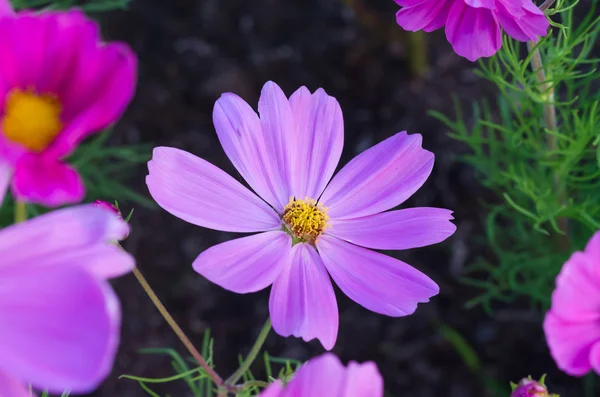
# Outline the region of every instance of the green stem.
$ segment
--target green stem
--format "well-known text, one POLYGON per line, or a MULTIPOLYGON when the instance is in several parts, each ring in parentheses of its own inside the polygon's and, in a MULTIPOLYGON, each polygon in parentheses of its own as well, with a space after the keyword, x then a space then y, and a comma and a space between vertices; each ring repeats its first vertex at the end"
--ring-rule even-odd
POLYGON ((421 30, 416 32, 407 32, 408 48, 409 46, 408 57, 409 67, 413 76, 422 77, 426 74, 429 68, 427 56, 427 37, 421 30))
POLYGON ((234 385, 248 370, 256 358, 262 347, 271 329, 272 324, 271 323, 270 318, 268 318, 260 333, 251 349, 246 358, 242 364, 225 382, 225 384, 230 385, 234 385))
POLYGON ((22 201, 17 201, 15 204, 14 222, 15 224, 23 222, 27 220, 27 210, 26 203, 22 201))
POLYGON ((193 357, 218 387, 223 386, 223 380, 205 360, 200 353, 194 346, 161 302, 148 283, 138 268, 134 268, 133 273, 138 281, 167 323, 171 326, 172 329, 193 357))

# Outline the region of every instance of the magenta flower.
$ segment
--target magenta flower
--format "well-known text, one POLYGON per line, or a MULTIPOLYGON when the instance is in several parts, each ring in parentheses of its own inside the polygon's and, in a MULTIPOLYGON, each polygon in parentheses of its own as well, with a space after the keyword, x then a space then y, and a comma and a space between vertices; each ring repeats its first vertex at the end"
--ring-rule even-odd
POLYGON ((543 12, 530 0, 394 0, 397 4, 404 7, 396 13, 397 23, 406 30, 411 31, 423 30, 427 32, 431 32, 445 26, 446 36, 457 54, 473 61, 483 57, 490 57, 498 51, 502 44, 501 28, 511 37, 520 41, 538 41, 538 36, 545 36, 549 26, 549 22, 543 12))
POLYGON ((360 364, 351 361, 346 368, 336 356, 330 353, 326 353, 308 362, 298 370, 291 381, 284 387, 280 381, 276 381, 270 385, 261 393, 259 397, 313 397, 317 396, 340 397, 383 397, 383 380, 375 364, 371 362, 360 364))
POLYGON ((544 330, 550 351, 559 368, 570 375, 581 376, 593 369, 596 373, 600 374, 600 230, 592 236, 583 252, 578 251, 574 253, 564 265, 556 280, 556 288, 552 296, 552 308, 547 312, 544 323, 544 330))
POLYGON ((433 167, 434 155, 421 148, 421 135, 399 133, 360 154, 349 163, 328 183, 339 161, 343 144, 343 118, 338 102, 319 88, 313 95, 303 86, 288 99, 275 83, 269 82, 264 86, 258 105, 260 118, 247 103, 233 93, 224 94, 215 105, 213 119, 218 136, 227 156, 257 195, 226 173, 205 161, 181 150, 164 147, 155 147, 146 182, 154 199, 165 209, 174 215, 196 225, 229 232, 262 232, 217 245, 200 254, 193 265, 196 271, 211 281, 230 291, 244 293, 259 291, 273 284, 269 305, 274 330, 281 335, 301 337, 307 341, 317 337, 326 349, 334 347, 338 329, 338 310, 330 275, 346 295, 368 309, 389 316, 404 316, 414 313, 419 302, 425 302, 438 293, 438 286, 428 277, 404 262, 367 249, 397 250, 425 246, 443 241, 455 231, 450 210, 434 208, 415 208, 385 212, 404 202, 425 182, 433 167))
POLYGON ((128 225, 108 210, 89 205, 85 205, 56 211, 29 221, 0 230, 0 364, 0 397, 30 397, 27 384, 59 394, 68 389, 75 393, 84 393, 92 390, 104 379, 111 369, 118 344, 121 315, 118 300, 105 278, 120 276, 134 267, 134 259, 119 247, 109 242, 119 239, 128 232, 128 225))
POLYGON ((523 378, 519 383, 513 391, 510 397, 560 397, 556 395, 548 393, 548 390, 544 384, 529 378, 523 378))
POLYGON ((9 185, 15 197, 19 200, 54 206, 82 201, 85 191, 84 185, 78 173, 63 161, 83 139, 113 123, 123 112, 133 95, 136 77, 136 57, 127 45, 116 43, 106 44, 101 42, 97 25, 80 11, 34 13, 26 11, 12 14, 5 1, 0 6, 0 38, 0 149, 0 204, 9 185))

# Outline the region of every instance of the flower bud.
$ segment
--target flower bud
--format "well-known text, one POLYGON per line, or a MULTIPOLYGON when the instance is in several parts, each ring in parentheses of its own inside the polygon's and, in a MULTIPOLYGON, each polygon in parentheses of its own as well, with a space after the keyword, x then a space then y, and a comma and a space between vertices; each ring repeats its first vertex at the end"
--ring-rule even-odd
POLYGON ((547 388, 543 383, 543 380, 539 382, 534 380, 530 378, 524 378, 517 384, 512 393, 510 397, 560 397, 555 394, 549 394, 547 388))

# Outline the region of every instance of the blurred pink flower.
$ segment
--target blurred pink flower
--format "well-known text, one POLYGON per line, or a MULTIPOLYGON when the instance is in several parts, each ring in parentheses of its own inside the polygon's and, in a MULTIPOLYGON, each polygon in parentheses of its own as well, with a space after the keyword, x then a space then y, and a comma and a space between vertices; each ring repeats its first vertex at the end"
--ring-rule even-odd
POLYGON ((488 57, 494 55, 502 45, 501 27, 510 36, 519 41, 538 41, 538 36, 545 36, 549 26, 549 22, 543 12, 539 10, 531 0, 394 0, 401 8, 396 15, 397 23, 406 30, 411 31, 423 30, 427 32, 431 32, 445 26, 446 37, 453 47, 457 54, 473 61, 483 57, 488 57))
POLYGON ((523 378, 516 387, 511 394, 511 397, 560 397, 553 394, 551 396, 548 392, 546 386, 539 382, 528 378, 523 378))
POLYGON ((383 380, 375 364, 371 362, 360 364, 351 361, 345 368, 336 356, 331 353, 327 353, 311 360, 298 370, 291 381, 284 387, 280 381, 275 381, 261 393, 259 397, 313 397, 317 396, 340 397, 383 397, 383 380))
POLYGON ((570 375, 581 376, 593 369, 596 373, 600 374, 600 230, 592 236, 583 252, 578 251, 573 254, 564 265, 556 280, 556 288, 552 296, 552 305, 546 316, 544 323, 544 328, 546 339, 552 355, 559 368, 570 375))
POLYGON ((128 225, 107 210, 89 204, 55 211, 23 223, 0 230, 0 356, 0 397, 30 397, 27 385, 59 394, 68 389, 75 393, 84 393, 93 390, 110 372, 118 345, 121 315, 119 302, 106 279, 122 275, 133 268, 134 260, 129 254, 110 242, 120 238, 128 232, 128 225))
POLYGON ((78 202, 84 198, 85 188, 79 174, 62 160, 72 152, 83 139, 113 123, 122 113, 133 96, 136 78, 136 57, 128 46, 118 43, 104 44, 101 40, 97 25, 78 10, 37 12, 24 11, 12 14, 5 0, 0 0, 0 99, 0 204, 9 185, 18 200, 38 203, 49 207, 78 202))
POLYGON ((414 208, 384 212, 404 202, 425 182, 433 167, 434 155, 421 147, 421 135, 398 133, 355 157, 329 182, 338 164, 343 146, 343 117, 338 102, 319 88, 313 95, 303 86, 288 99, 276 83, 268 82, 263 88, 258 106, 260 118, 245 101, 231 93, 224 94, 215 105, 213 119, 220 142, 233 164, 257 195, 220 169, 189 153, 174 148, 160 147, 154 149, 153 158, 149 163, 148 187, 157 203, 174 215, 193 224, 218 230, 243 233, 262 232, 217 245, 200 254, 193 265, 196 271, 211 281, 230 291, 244 293, 259 291, 273 284, 269 306, 274 330, 281 335, 301 337, 307 341, 317 337, 328 351, 335 345, 338 329, 338 310, 330 275, 346 295, 368 309, 381 314, 398 317, 413 314, 419 302, 426 302, 439 291, 438 286, 428 277, 406 263, 368 249, 399 250, 425 246, 443 241, 455 231, 450 210, 434 208, 414 208))
POLYGON ((96 200, 93 204, 96 206, 108 209, 112 211, 115 214, 121 217, 122 217, 122 215, 119 209, 114 205, 105 201, 101 200, 96 200))

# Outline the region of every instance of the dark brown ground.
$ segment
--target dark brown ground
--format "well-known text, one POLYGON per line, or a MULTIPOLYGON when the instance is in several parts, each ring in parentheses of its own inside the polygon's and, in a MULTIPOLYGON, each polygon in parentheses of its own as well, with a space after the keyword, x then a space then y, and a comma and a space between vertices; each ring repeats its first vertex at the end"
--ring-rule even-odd
MULTIPOLYGON (((481 373, 497 380, 509 396, 508 381, 549 372, 551 382, 564 397, 580 395, 579 383, 559 375, 544 346, 540 315, 522 305, 510 308, 498 307, 492 317, 479 309, 467 310, 463 304, 477 293, 458 282, 465 268, 479 253, 473 242, 481 233, 482 210, 478 203, 488 195, 478 186, 471 169, 456 160, 464 148, 447 136, 447 129, 426 113, 432 108, 453 115, 452 94, 467 102, 488 92, 472 73, 474 65, 454 55, 440 32, 429 36, 430 71, 420 80, 409 74, 407 45, 399 28, 393 27, 396 5, 390 0, 370 1, 381 8, 374 14, 357 13, 340 0, 136 0, 129 12, 110 15, 104 28, 110 38, 126 40, 141 57, 138 95, 118 129, 121 143, 149 142, 185 149, 208 160, 237 176, 219 145, 211 121, 212 106, 222 92, 234 91, 255 107, 262 84, 269 79, 276 82, 289 94, 302 84, 313 90, 321 86, 340 101, 345 116, 346 142, 342 164, 366 148, 399 131, 420 132, 424 137, 424 147, 437 154, 433 176, 405 206, 438 206, 454 210, 458 232, 443 244, 399 253, 399 257, 428 273, 441 287, 441 294, 409 317, 393 319, 371 313, 338 293, 341 316, 339 339, 334 350, 343 360, 376 361, 384 376, 389 396, 442 397, 482 397, 495 395, 484 391, 480 376, 472 372, 440 331, 442 325, 456 329, 473 345, 481 360, 481 373)), ((191 269, 192 260, 204 249, 235 236, 190 225, 161 210, 135 209, 132 234, 125 244, 171 313, 198 346, 207 327, 215 337, 216 370, 226 377, 234 370, 238 353, 246 353, 267 317, 268 291, 245 296, 230 293, 206 281, 191 269)), ((113 374, 93 396, 102 397, 130 397, 146 395, 134 381, 116 379, 122 374, 156 377, 172 375, 168 358, 139 355, 138 350, 146 347, 173 347, 184 354, 183 348, 131 275, 114 282, 124 308, 123 340, 113 374)), ((271 354, 304 360, 322 352, 321 345, 271 334, 265 347, 271 354)), ((155 389, 164 395, 183 397, 191 395, 182 381, 155 389)), ((143 194, 145 169, 141 169, 135 183, 143 194)), ((260 362, 254 367, 260 375, 260 362)))

